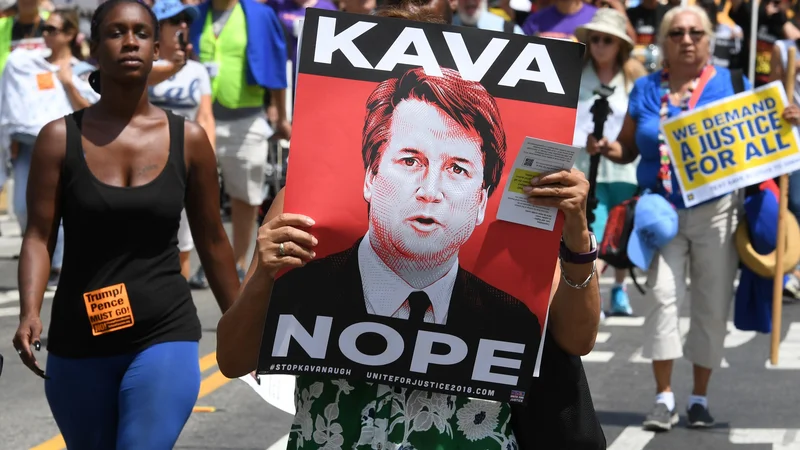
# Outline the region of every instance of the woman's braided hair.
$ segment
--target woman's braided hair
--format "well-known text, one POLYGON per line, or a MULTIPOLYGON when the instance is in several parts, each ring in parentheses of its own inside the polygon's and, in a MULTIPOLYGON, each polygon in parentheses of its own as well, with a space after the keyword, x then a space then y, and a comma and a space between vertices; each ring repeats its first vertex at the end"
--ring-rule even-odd
MULTIPOLYGON (((99 5, 95 10, 90 23, 90 42, 92 46, 99 44, 100 38, 100 26, 110 11, 116 6, 123 3, 132 3, 137 4, 146 9, 150 16, 154 27, 154 39, 157 43, 159 39, 159 28, 158 21, 155 14, 149 6, 140 0, 107 0, 99 5)), ((91 73, 88 81, 95 92, 100 93, 100 73, 99 69, 91 73)))

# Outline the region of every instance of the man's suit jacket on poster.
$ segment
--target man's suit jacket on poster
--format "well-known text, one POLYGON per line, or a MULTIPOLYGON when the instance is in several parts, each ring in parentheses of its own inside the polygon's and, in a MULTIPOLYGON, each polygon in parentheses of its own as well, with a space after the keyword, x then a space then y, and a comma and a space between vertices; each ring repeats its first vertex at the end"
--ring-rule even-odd
MULTIPOLYGON (((365 321, 391 323, 394 329, 412 331, 423 329, 463 337, 473 336, 471 346, 477 345, 479 338, 521 343, 526 344, 526 353, 536 356, 541 335, 541 328, 537 317, 523 302, 483 281, 459 266, 451 298, 446 324, 411 324, 407 320, 376 316, 367 312, 358 259, 358 247, 363 237, 348 249, 311 262, 304 267, 291 270, 277 279, 274 285, 270 305, 270 320, 276 320, 277 314, 294 314, 298 320, 307 330, 312 331, 317 316, 334 316, 333 333, 353 323, 365 321), (337 317, 340 322, 347 322, 337 327, 337 317)), ((521 368, 532 373, 534 361, 524 361, 521 368)), ((376 342, 376 353, 380 353, 385 346, 384 342, 376 342)), ((275 330, 276 322, 267 322, 267 330, 275 330)), ((413 342, 406 342, 406 346, 413 346, 413 342)), ((358 348, 364 348, 360 340, 358 348)), ((332 342, 328 349, 335 348, 332 342)), ((371 347, 367 341, 366 348, 371 347)))

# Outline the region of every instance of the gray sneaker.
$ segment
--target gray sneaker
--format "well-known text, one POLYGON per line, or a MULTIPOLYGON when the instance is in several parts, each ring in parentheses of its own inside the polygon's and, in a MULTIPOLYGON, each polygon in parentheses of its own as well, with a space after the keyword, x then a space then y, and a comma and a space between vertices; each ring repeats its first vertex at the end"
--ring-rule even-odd
POLYGON ((646 417, 643 423, 643 429, 650 431, 668 431, 679 422, 679 417, 678 413, 674 411, 670 411, 666 405, 662 403, 656 403, 652 410, 646 417))
POLYGON ((205 274, 204 270, 201 265, 196 272, 188 281, 188 283, 191 289, 207 289, 209 286, 205 274))
POLYGON ((710 414, 707 408, 699 404, 693 404, 688 410, 688 428, 711 428, 714 424, 714 418, 710 414))

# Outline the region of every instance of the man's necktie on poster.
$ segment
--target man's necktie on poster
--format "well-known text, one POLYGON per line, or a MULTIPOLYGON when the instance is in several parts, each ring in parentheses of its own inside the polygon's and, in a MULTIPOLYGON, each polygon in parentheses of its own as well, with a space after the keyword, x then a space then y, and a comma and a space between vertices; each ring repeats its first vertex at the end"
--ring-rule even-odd
POLYGON ((410 313, 409 320, 415 323, 420 323, 424 322, 425 314, 431 304, 429 297, 424 291, 415 291, 410 294, 407 300, 410 308, 410 313))

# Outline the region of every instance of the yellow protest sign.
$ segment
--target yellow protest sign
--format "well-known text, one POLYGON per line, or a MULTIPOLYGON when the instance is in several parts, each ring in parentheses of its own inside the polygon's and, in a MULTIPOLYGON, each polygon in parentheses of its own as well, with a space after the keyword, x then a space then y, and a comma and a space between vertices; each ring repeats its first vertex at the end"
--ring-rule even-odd
POLYGON ((778 80, 751 91, 747 91, 701 107, 666 121, 661 126, 670 151, 670 157, 679 182, 685 204, 691 206, 747 186, 760 183, 768 179, 800 169, 799 139, 797 130, 780 117, 788 103, 784 87, 778 80))

